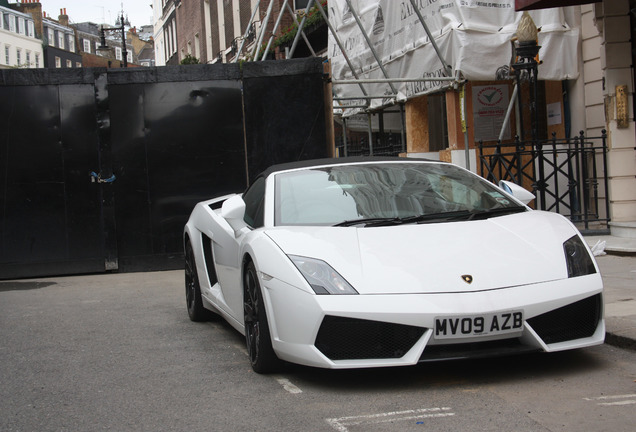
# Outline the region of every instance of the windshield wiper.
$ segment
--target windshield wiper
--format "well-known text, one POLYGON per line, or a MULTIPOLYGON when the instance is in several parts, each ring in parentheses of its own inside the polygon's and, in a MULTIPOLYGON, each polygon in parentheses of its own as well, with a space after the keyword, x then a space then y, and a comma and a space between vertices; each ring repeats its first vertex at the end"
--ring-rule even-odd
POLYGON ((342 227, 358 225, 363 225, 367 226, 372 223, 375 226, 382 226, 377 224, 384 224, 389 225, 400 224, 401 222, 400 218, 395 217, 387 218, 376 217, 372 218, 364 218, 351 220, 347 220, 333 225, 335 227, 342 227))
POLYGON ((360 225, 367 227, 377 227, 416 223, 420 224, 444 221, 459 221, 480 220, 487 219, 491 217, 500 216, 507 214, 517 213, 526 211, 525 207, 509 207, 505 208, 498 208, 487 210, 477 211, 463 210, 428 214, 405 217, 381 217, 365 218, 343 221, 332 226, 337 227, 342 227, 360 225))
POLYGON ((470 220, 477 220, 488 219, 492 217, 498 216, 502 216, 508 214, 518 213, 527 211, 525 207, 517 206, 519 207, 510 207, 498 208, 480 211, 474 212, 470 220))
POLYGON ((382 218, 378 217, 372 218, 364 218, 344 221, 336 224, 333 226, 346 226, 363 225, 366 227, 376 227, 398 225, 412 223, 420 223, 431 220, 445 220, 470 217, 473 214, 469 211, 456 211, 454 212, 448 212, 432 214, 410 216, 406 217, 390 217, 382 218))

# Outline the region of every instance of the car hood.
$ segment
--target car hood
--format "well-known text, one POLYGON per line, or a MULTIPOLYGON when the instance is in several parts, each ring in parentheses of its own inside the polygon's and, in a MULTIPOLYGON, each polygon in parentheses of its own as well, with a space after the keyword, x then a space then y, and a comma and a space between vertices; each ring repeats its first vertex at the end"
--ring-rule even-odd
POLYGON ((530 284, 567 278, 567 271, 562 243, 576 233, 571 223, 559 215, 538 210, 477 221, 403 225, 387 227, 280 227, 265 230, 266 234, 287 254, 316 258, 325 261, 341 274, 360 294, 441 293, 478 291, 530 284), (465 281, 467 274, 472 278, 471 284, 465 281))

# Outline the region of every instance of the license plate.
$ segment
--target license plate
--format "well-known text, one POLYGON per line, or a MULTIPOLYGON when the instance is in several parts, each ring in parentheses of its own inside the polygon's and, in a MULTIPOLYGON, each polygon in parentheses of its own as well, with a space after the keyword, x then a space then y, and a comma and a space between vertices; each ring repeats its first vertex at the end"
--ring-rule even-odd
POLYGON ((475 337, 508 334, 513 335, 522 333, 523 325, 523 311, 511 311, 499 313, 456 317, 435 317, 434 339, 441 339, 468 338, 475 337))

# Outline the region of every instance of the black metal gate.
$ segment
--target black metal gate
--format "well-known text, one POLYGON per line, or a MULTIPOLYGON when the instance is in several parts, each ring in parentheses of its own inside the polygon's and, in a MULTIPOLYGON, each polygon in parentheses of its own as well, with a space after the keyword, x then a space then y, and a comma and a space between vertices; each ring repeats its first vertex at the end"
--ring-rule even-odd
POLYGON ((248 180, 271 164, 327 156, 323 66, 319 58, 225 65, 196 65, 154 68, 122 69, 63 69, 0 70, 0 279, 107 271, 132 271, 180 268, 182 264, 182 229, 195 203, 216 195, 244 190, 248 180))
POLYGON ((517 139, 511 143, 500 143, 487 145, 480 142, 478 146, 481 176, 497 184, 500 180, 508 180, 532 190, 536 196, 535 207, 542 210, 558 212, 568 217, 586 233, 608 233, 609 211, 607 168, 607 135, 604 129, 601 137, 586 137, 582 130, 578 136, 571 139, 557 139, 553 133, 552 139, 522 142, 517 139))

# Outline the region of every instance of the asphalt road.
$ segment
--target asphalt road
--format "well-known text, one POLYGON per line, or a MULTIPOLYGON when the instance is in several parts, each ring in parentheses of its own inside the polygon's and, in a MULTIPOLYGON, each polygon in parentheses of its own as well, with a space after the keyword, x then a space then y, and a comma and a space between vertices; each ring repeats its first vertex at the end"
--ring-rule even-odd
POLYGON ((636 352, 623 350, 606 345, 572 352, 471 361, 426 364, 405 368, 341 371, 330 371, 294 366, 277 375, 263 376, 251 372, 242 336, 221 321, 198 324, 189 321, 185 310, 182 271, 86 276, 0 283, 0 431, 343 431, 633 431, 636 423, 636 352))

